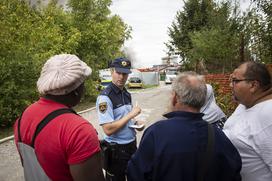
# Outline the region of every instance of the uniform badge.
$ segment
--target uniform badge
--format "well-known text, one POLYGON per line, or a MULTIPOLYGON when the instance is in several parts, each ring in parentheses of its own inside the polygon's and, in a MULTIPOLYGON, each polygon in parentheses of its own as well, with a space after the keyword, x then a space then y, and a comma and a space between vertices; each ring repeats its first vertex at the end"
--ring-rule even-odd
POLYGON ((107 109, 107 102, 103 102, 99 104, 99 110, 101 113, 105 113, 107 109))
POLYGON ((123 67, 126 67, 127 66, 127 62, 126 61, 122 61, 121 63, 123 67))

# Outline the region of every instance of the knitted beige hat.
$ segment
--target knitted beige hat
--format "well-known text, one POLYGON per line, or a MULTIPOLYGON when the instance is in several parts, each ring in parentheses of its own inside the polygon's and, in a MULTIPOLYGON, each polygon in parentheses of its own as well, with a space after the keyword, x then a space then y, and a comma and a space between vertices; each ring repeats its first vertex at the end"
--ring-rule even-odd
POLYGON ((40 94, 43 95, 49 94, 54 95, 65 95, 71 92, 81 85, 85 80, 91 73, 91 68, 85 63, 79 59, 76 55, 66 54, 59 54, 61 55, 56 55, 50 58, 44 65, 42 69, 41 74, 37 82, 37 87, 40 94))

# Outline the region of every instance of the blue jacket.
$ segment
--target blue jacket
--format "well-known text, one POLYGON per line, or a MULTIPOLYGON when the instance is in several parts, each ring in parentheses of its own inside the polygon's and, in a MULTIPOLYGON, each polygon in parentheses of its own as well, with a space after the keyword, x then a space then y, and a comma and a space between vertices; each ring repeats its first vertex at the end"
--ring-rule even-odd
MULTIPOLYGON (((169 119, 160 121, 150 126, 144 133, 138 149, 131 159, 128 164, 128 181, 142 181, 146 180, 161 181, 195 181, 196 179, 198 167, 198 153, 206 151, 207 145, 207 122, 203 121, 201 113, 180 112, 172 112, 165 115, 164 116, 169 119)), ((240 174, 241 166, 241 159, 239 153, 222 131, 214 126, 214 149, 210 167, 206 175, 205 181, 236 181, 241 180, 240 174)))

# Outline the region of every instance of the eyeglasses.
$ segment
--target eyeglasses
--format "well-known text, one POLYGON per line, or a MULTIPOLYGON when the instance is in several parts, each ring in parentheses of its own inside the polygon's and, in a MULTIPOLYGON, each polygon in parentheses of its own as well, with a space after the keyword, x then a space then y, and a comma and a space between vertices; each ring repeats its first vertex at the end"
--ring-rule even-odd
POLYGON ((253 81, 253 79, 232 79, 231 77, 230 81, 232 84, 236 84, 242 81, 253 81))

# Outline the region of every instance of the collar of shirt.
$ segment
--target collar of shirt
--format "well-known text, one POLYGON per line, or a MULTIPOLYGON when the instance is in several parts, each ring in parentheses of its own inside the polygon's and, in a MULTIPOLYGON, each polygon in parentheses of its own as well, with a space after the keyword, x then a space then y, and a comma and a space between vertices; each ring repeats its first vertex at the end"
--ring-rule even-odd
POLYGON ((194 120, 196 120, 203 119, 201 118, 205 115, 202 113, 195 113, 191 112, 179 111, 173 111, 175 112, 170 112, 166 114, 162 115, 165 117, 169 119, 169 118, 178 117, 185 117, 190 118, 194 120))
POLYGON ((40 97, 40 98, 38 102, 40 104, 46 105, 50 104, 51 105, 63 107, 67 107, 68 108, 67 106, 63 104, 50 99, 48 99, 44 97, 40 97))
POLYGON ((126 88, 124 87, 122 91, 120 88, 119 88, 113 83, 111 83, 111 86, 115 93, 118 94, 122 92, 123 90, 123 92, 127 92, 126 88))

